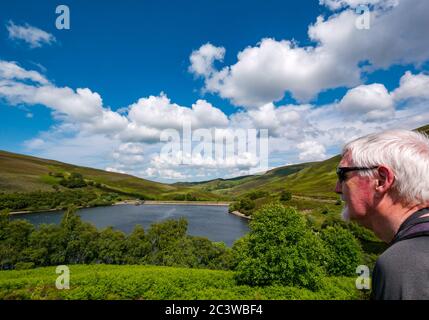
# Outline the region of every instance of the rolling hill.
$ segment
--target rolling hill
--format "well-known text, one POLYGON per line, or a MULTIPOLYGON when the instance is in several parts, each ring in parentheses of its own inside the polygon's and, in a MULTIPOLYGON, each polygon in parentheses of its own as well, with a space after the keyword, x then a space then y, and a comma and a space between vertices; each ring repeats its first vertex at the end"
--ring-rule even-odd
POLYGON ((69 175, 73 173, 78 173, 82 175, 85 180, 93 182, 95 186, 90 188, 104 191, 115 192, 121 194, 144 198, 172 200, 177 196, 192 192, 197 199, 216 200, 218 197, 209 192, 195 190, 191 190, 189 187, 164 184, 143 179, 134 176, 85 167, 77 166, 52 160, 43 159, 4 151, 0 151, 0 192, 8 193, 15 192, 50 191, 68 189, 60 185, 60 175, 69 175))
MULTIPOLYGON (((339 155, 323 161, 297 164, 275 168, 261 175, 243 176, 230 179, 217 179, 200 182, 183 182, 172 184, 164 184, 139 178, 129 175, 73 165, 52 160, 48 160, 4 151, 0 151, 0 192, 7 193, 14 192, 49 191, 67 189, 60 185, 60 179, 56 175, 68 175, 75 173, 83 174, 84 179, 93 182, 100 190, 149 199, 164 200, 183 200, 183 195, 190 194, 198 200, 234 200, 252 191, 264 191, 276 196, 285 190, 290 191, 296 196, 318 199, 335 200, 338 196, 333 192, 336 181, 335 169, 340 161, 339 155)), ((416 130, 429 133, 429 124, 416 130)))

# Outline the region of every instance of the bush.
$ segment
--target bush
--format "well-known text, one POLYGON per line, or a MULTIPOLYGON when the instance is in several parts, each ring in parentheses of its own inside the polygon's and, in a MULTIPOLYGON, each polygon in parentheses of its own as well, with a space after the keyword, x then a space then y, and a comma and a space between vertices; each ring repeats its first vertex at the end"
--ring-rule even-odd
POLYGON ((282 191, 280 195, 280 201, 290 201, 292 198, 292 193, 287 191, 282 191))
POLYGON ((68 188, 79 188, 87 186, 87 185, 83 177, 80 173, 73 173, 67 178, 62 178, 60 182, 61 185, 68 188))
POLYGON ((337 225, 328 227, 322 230, 321 237, 329 253, 328 256, 326 269, 329 275, 342 276, 351 276, 355 274, 356 267, 362 263, 362 248, 357 240, 350 231, 337 225))
POLYGON ((323 263, 326 254, 321 240, 307 227, 305 218, 298 213, 292 208, 286 208, 280 204, 270 204, 262 208, 253 215, 253 219, 250 223, 250 233, 244 240, 236 244, 234 252, 239 255, 236 259, 236 279, 238 283, 256 286, 279 285, 304 287, 313 290, 320 288, 322 278, 324 274, 323 263))
POLYGON ((251 200, 255 200, 260 198, 268 196, 269 194, 268 192, 259 190, 260 191, 254 191, 246 194, 245 197, 246 197, 251 200))
POLYGON ((172 199, 176 201, 196 201, 199 199, 196 196, 190 193, 185 193, 187 194, 179 194, 173 195, 172 199))

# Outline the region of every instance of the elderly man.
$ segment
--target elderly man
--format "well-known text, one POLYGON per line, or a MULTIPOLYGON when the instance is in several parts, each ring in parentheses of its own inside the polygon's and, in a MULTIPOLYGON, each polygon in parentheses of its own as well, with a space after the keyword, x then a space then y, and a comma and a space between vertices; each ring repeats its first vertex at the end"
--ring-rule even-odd
POLYGON ((372 281, 372 299, 429 299, 429 139, 425 134, 404 130, 392 130, 359 138, 349 143, 344 147, 341 161, 337 170, 338 180, 335 191, 347 202, 342 214, 345 220, 351 219, 372 230, 381 239, 389 244, 388 248, 378 259, 374 269, 372 281))

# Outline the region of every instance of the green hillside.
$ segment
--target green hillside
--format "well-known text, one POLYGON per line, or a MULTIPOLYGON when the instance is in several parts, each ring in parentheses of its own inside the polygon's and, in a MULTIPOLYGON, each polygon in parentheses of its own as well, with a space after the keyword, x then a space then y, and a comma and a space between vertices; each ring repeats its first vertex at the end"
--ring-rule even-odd
POLYGON ((123 265, 71 265, 70 270, 70 290, 58 290, 55 286, 55 281, 58 276, 55 272, 55 267, 46 267, 29 270, 13 271, 0 271, 0 300, 7 299, 147 299, 184 299, 188 300, 215 299, 259 299, 362 299, 361 293, 355 287, 355 277, 335 277, 327 278, 322 289, 316 292, 301 288, 280 286, 253 287, 245 285, 237 285, 233 279, 234 271, 228 271, 150 266, 123 265))
POLYGON ((62 176, 67 177, 74 173, 81 174, 87 183, 89 183, 88 187, 78 189, 90 189, 99 192, 113 192, 133 198, 137 197, 153 199, 165 199, 174 200, 176 196, 192 192, 195 198, 203 200, 213 200, 218 198, 207 192, 202 192, 183 186, 164 184, 135 177, 130 175, 111 172, 85 167, 77 166, 56 161, 43 159, 4 151, 0 151, 0 192, 7 193, 18 192, 47 191, 63 191, 69 189, 61 185, 62 176))
POLYGON ((184 186, 188 186, 195 190, 206 191, 232 198, 243 195, 251 191, 267 191, 271 193, 279 193, 284 190, 290 191, 297 195, 300 195, 312 197, 333 199, 337 197, 333 190, 335 186, 336 180, 335 169, 340 159, 339 155, 321 162, 314 162, 292 165, 276 168, 269 171, 262 175, 249 176, 232 179, 219 179, 198 183, 181 184, 184 186))

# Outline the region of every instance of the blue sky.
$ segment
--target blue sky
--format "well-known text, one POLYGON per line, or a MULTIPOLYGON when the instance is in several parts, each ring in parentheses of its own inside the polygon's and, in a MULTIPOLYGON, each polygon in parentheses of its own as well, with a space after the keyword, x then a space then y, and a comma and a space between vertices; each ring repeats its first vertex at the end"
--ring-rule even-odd
POLYGON ((181 180, 200 180, 244 174, 252 166, 199 165, 182 167, 176 162, 167 163, 156 157, 162 145, 146 134, 147 129, 153 132, 169 127, 162 120, 175 115, 175 111, 205 128, 267 128, 270 132, 270 167, 305 161, 322 160, 337 153, 344 142, 357 136, 393 126, 410 129, 429 122, 426 105, 427 99, 429 44, 424 29, 429 26, 423 17, 428 2, 421 0, 397 1, 387 0, 354 1, 348 0, 302 1, 121 1, 67 1, 71 16, 71 30, 56 30, 55 25, 57 1, 36 2, 19 0, 0 4, 0 61, 4 62, 3 68, 10 68, 12 64, 27 72, 34 71, 45 79, 46 83, 37 82, 29 76, 3 76, 3 89, 0 93, 0 149, 52 158, 67 162, 134 174, 149 179, 170 182, 181 180), (33 27, 48 34, 55 40, 42 42, 36 47, 22 37, 11 35, 11 25, 17 30, 33 27), (350 25, 357 18, 355 3, 368 3, 373 23, 369 30, 358 30, 350 25), (58 102, 64 98, 63 94, 76 97, 81 114, 58 102), (203 113, 183 113, 182 107, 191 110, 198 100, 211 104, 203 113), (90 96, 97 94, 103 102, 89 102, 78 93, 77 88, 89 89, 90 96), (40 98, 38 90, 47 85, 51 98, 40 98), (32 87, 34 92, 27 88, 25 96, 16 93, 23 83, 32 87), (108 110, 114 113, 108 123, 99 124, 108 110), (85 108, 92 111, 87 114, 94 119, 82 118, 85 108), (193 53, 199 60, 198 65, 190 60, 193 53), (146 132, 137 134, 135 126, 146 132))

